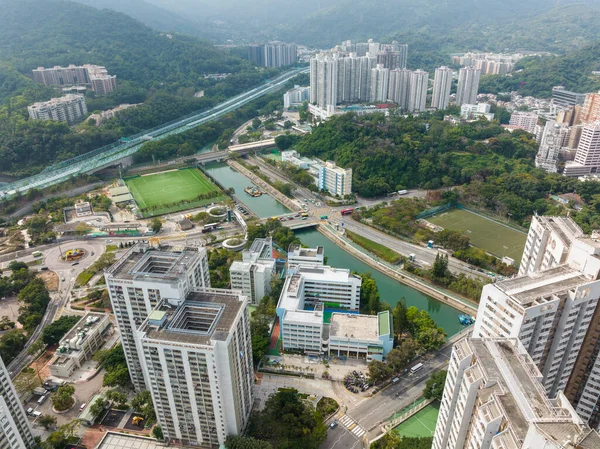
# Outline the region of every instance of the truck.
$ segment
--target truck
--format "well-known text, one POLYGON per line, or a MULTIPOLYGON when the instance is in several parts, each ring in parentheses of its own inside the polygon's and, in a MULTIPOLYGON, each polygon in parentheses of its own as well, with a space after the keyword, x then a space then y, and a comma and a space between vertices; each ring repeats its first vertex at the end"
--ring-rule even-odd
POLYGON ((351 215, 353 213, 354 209, 355 208, 345 208, 347 209, 342 209, 340 212, 342 216, 347 215, 351 215))
POLYGON ((408 190, 400 190, 396 193, 398 193, 398 195, 406 195, 408 192, 408 190))

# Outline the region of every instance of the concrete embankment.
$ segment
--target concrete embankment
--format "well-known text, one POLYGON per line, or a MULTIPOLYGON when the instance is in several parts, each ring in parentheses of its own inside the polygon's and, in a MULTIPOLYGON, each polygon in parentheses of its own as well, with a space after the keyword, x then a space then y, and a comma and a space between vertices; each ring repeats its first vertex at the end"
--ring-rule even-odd
POLYGON ((464 313, 475 315, 477 312, 477 305, 465 298, 460 298, 455 294, 443 290, 437 287, 430 285, 425 282, 408 276, 402 273, 398 270, 393 269, 378 261, 351 245, 342 237, 338 235, 327 227, 323 225, 319 225, 317 229, 325 236, 342 248, 363 262, 376 269, 382 273, 430 296, 464 313))

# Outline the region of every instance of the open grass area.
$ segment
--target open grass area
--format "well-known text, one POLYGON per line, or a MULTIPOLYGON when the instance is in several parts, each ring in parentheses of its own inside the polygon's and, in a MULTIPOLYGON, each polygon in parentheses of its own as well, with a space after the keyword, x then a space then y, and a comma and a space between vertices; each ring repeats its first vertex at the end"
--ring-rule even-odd
POLYGON ((346 236, 355 243, 384 260, 390 263, 394 264, 398 263, 402 259, 401 255, 394 251, 381 244, 375 242, 371 240, 352 232, 346 230, 346 236))
POLYGON ((404 437, 429 437, 433 436, 435 429, 439 412, 439 403, 434 402, 421 410, 411 417, 394 428, 394 431, 404 437))
POLYGON ((472 244, 500 258, 504 256, 512 257, 518 265, 520 261, 524 248, 527 235, 523 232, 517 230, 464 209, 453 209, 430 217, 426 220, 434 224, 450 230, 462 231, 468 236, 472 244))
POLYGON ((221 190, 207 178, 197 168, 182 169, 131 178, 125 180, 140 210, 149 212, 156 211, 156 215, 176 210, 181 210, 215 202, 223 199, 217 194, 221 190))

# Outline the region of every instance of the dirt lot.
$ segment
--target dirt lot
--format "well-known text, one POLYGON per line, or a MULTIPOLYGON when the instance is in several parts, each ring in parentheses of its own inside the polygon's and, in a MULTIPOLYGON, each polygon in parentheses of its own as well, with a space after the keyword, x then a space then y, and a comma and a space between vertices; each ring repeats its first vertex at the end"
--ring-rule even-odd
POLYGON ((59 277, 55 272, 51 271, 41 271, 38 275, 45 283, 49 291, 58 291, 59 283, 59 277))
MULTIPOLYGON (((18 314, 19 304, 16 297, 10 297, 0 301, 0 316, 6 316, 12 321, 16 323, 19 313, 18 314)), ((20 324, 17 324, 17 327, 21 327, 20 324)))

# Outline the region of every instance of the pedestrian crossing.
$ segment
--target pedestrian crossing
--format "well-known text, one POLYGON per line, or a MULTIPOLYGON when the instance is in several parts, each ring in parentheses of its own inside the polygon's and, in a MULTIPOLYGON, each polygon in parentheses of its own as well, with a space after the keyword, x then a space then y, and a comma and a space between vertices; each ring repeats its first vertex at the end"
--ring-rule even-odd
POLYGON ((348 415, 344 415, 343 417, 339 419, 339 423, 341 424, 357 438, 360 439, 366 432, 361 426, 348 415))

